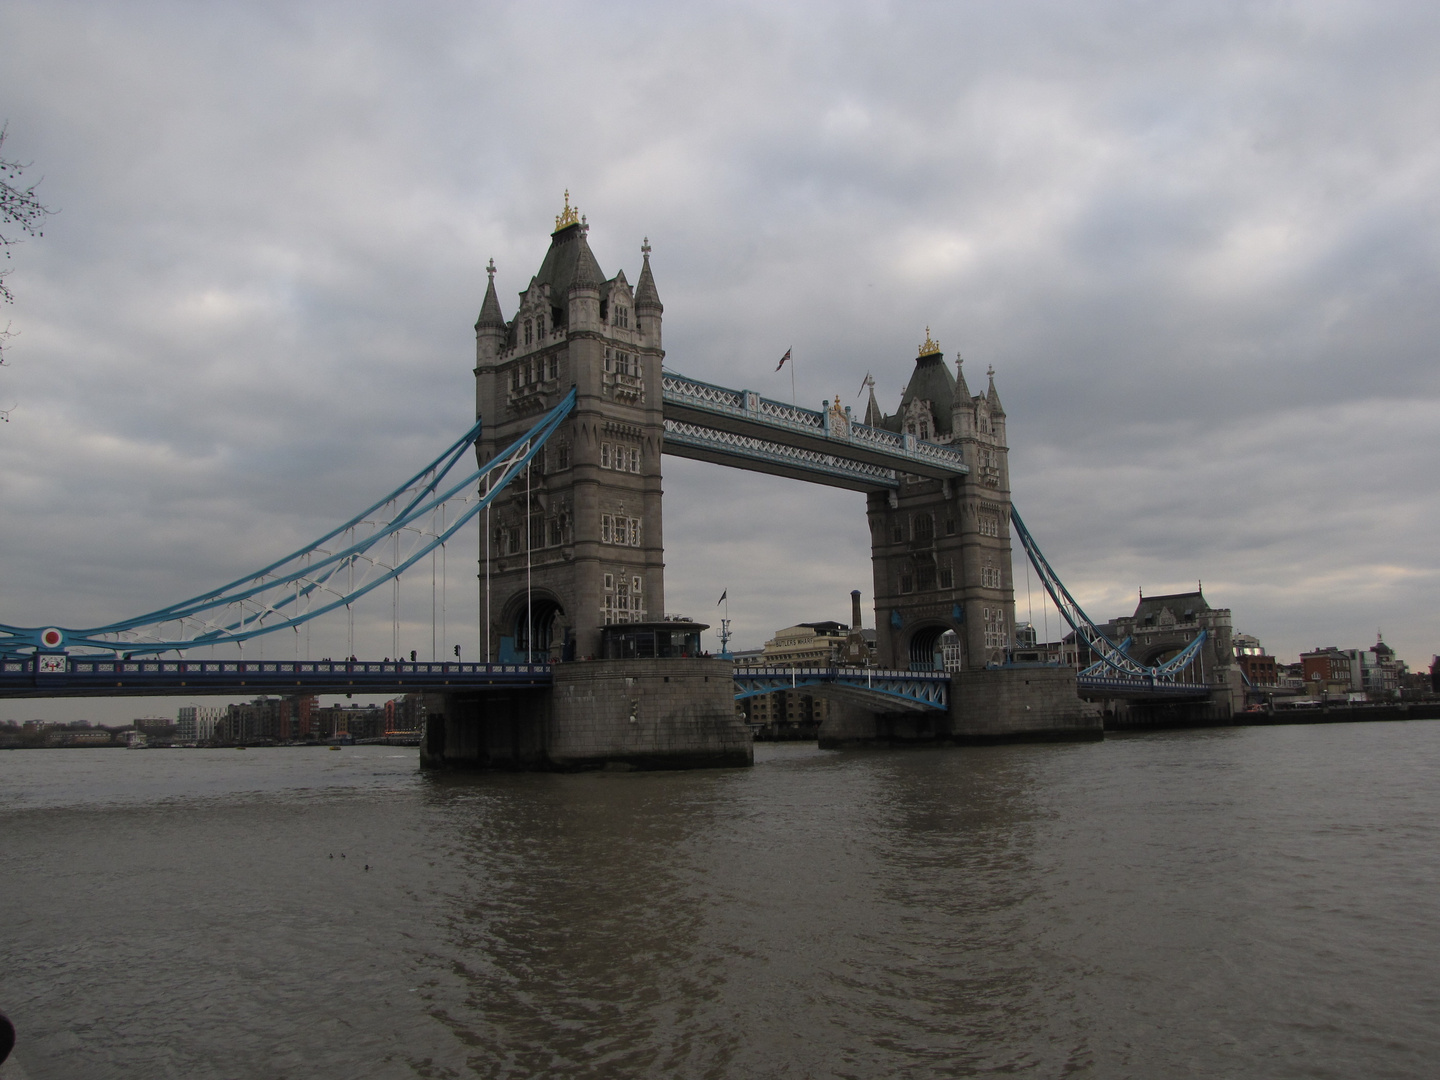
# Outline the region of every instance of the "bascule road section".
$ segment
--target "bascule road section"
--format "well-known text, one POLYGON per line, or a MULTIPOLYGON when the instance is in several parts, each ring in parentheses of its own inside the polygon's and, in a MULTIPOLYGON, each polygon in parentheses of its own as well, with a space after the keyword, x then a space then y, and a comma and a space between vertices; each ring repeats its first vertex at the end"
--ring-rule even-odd
MULTIPOLYGON (((1229 700, 1228 627, 1215 612, 1171 649, 1146 625, 1118 645, 1075 604, 1011 505, 1005 413, 990 369, 985 390, 972 394, 958 353, 952 371, 927 328, 896 411, 882 409, 871 379, 863 417, 834 399, 815 410, 691 378, 666 367, 661 303, 646 239, 636 280, 603 271, 568 193, 543 257, 508 316, 500 302, 493 259, 475 330, 475 424, 429 465, 321 539, 228 584, 135 617, 87 627, 0 625, 0 695, 424 692, 427 717, 420 762, 432 768, 684 768, 747 765, 754 759, 744 702, 756 695, 800 688, 832 699, 820 740, 829 746, 1100 738, 1100 711, 1082 696, 1229 700), (666 611, 661 462, 666 454, 863 493, 872 553, 875 636, 867 667, 746 669, 702 651, 702 624, 666 611), (245 659, 245 644, 269 634, 294 631, 327 614, 353 619, 352 605, 381 588, 398 605, 399 576, 428 561, 472 521, 477 527, 479 661, 449 663, 357 660, 351 638, 343 661, 245 659), (1016 536, 1085 651, 1085 668, 1016 663, 1012 536, 1016 536)), ((395 614, 391 654, 399 656, 399 619, 395 614)))
POLYGON ((337 694, 359 692, 404 694, 419 691, 444 691, 452 687, 500 689, 538 689, 551 685, 551 669, 545 664, 488 664, 471 662, 194 660, 190 659, 121 659, 75 656, 37 671, 32 659, 0 659, 0 697, 64 697, 252 694, 337 694))

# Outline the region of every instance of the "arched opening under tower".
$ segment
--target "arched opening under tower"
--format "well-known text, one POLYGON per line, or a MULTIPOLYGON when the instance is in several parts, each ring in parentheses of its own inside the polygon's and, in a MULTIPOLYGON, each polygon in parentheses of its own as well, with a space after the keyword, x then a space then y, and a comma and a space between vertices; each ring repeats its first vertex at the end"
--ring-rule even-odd
POLYGON ((963 666, 963 644, 956 632, 942 625, 918 628, 909 639, 909 669, 916 671, 960 670, 963 666))
POLYGON ((573 637, 565 631, 563 606, 553 596, 532 594, 528 603, 523 595, 519 597, 507 621, 511 633, 502 638, 501 662, 543 663, 558 659, 574 659, 563 655, 567 649, 573 653, 573 637))

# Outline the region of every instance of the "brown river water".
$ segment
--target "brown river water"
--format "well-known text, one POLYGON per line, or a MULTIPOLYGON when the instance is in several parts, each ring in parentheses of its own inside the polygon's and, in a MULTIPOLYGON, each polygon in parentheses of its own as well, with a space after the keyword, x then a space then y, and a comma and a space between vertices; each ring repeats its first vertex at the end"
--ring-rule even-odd
POLYGON ((1440 1075, 1440 722, 1233 729, 1111 737, 1101 744, 857 752, 761 744, 753 770, 642 774, 426 776, 413 750, 385 747, 224 750, 62 750, 0 752, 0 1005, 20 1031, 11 1075, 47 1080, 102 1078, 725 1077, 1426 1077, 1440 1075))

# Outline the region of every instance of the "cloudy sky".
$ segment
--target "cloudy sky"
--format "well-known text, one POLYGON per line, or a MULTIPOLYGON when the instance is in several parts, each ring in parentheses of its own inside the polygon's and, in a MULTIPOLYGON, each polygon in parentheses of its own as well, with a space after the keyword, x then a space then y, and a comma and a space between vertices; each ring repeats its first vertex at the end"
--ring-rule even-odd
MULTIPOLYGON (((788 399, 777 357, 793 347, 801 403, 855 396, 867 370, 893 410, 926 327, 978 384, 991 364, 1008 414, 1014 500, 1068 585, 1097 619, 1131 611, 1136 594, 1194 587, 1284 659, 1314 645, 1367 646, 1378 631, 1414 666, 1439 651, 1440 371, 1434 358, 1440 319, 1440 8, 1418 3, 609 4, 111 3, 11 0, 0 10, 0 120, 55 217, 10 260, 12 339, 0 385, 0 622, 84 626, 146 610, 230 579, 327 530, 431 458, 470 423, 474 322, 492 255, 508 316, 543 256, 564 189, 587 215, 601 268, 636 279, 642 237, 651 239, 670 368, 788 399)), ((848 590, 872 591, 862 496, 666 458, 667 609, 710 620, 725 589, 741 647, 793 621, 848 617, 848 590)), ((449 638, 475 656, 471 571, 450 559, 449 638)), ((405 594, 405 648, 430 645, 429 584, 405 594)), ((390 652, 388 601, 360 619, 376 653, 390 652)), ((75 705, 0 704, 0 718, 72 714, 75 705)), ((1016 562, 1020 614, 1043 609, 1016 562)), ((315 656, 344 651, 339 627, 314 642, 315 656)))

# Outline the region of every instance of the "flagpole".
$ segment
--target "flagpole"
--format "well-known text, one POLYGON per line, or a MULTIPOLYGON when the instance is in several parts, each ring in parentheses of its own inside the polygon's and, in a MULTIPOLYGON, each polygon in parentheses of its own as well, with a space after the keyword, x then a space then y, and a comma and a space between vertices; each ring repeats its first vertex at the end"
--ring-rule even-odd
POLYGON ((791 354, 791 369, 792 391, 792 406, 797 406, 798 404, 795 389, 795 362, 791 354))

